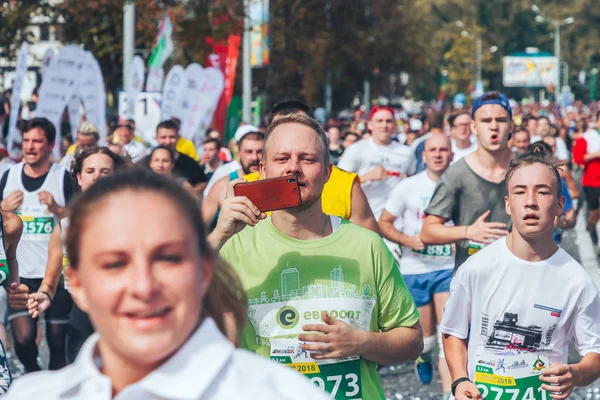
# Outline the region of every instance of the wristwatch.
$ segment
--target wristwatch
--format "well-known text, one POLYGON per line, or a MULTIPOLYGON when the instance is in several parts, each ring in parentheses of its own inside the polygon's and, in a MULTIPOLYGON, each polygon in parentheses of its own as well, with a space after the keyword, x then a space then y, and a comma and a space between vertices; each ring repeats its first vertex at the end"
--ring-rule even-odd
POLYGON ((471 382, 471 380, 467 377, 462 377, 453 382, 451 386, 451 390, 452 396, 455 396, 455 392, 458 385, 463 382, 467 381, 471 382))

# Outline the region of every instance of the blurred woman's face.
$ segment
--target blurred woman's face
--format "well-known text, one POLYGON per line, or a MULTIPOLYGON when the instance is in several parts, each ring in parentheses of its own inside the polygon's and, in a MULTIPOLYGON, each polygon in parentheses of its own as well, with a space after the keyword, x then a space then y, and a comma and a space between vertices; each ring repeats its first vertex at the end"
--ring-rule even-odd
POLYGON ((94 326, 100 335, 99 350, 103 359, 126 361, 131 364, 155 368, 181 347, 199 324, 203 299, 211 278, 211 265, 203 260, 199 250, 197 234, 185 216, 169 198, 156 192, 131 190, 113 194, 103 201, 86 217, 79 241, 80 264, 78 270, 68 269, 74 300, 82 310, 88 313, 94 326))
POLYGON ((170 175, 174 167, 174 164, 168 151, 164 149, 158 149, 153 152, 150 162, 150 168, 158 174, 165 175, 170 175))
POLYGON ((114 160, 105 154, 97 153, 86 158, 83 162, 81 172, 77 174, 77 180, 83 191, 85 191, 95 183, 99 178, 109 176, 114 173, 114 160))

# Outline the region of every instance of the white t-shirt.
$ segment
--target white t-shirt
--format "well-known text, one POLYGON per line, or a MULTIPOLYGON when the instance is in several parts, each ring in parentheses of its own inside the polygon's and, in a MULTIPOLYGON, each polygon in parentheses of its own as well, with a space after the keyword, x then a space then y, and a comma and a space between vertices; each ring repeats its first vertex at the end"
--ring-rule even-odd
POLYGON ((117 396, 113 396, 112 380, 100 372, 102 361, 96 350, 99 336, 96 332, 84 343, 78 356, 74 363, 57 371, 42 371, 26 375, 15 381, 8 391, 7 399, 33 399, 37 398, 71 400, 130 400, 151 399, 174 400, 218 400, 241 399, 325 400, 330 397, 309 381, 305 376, 291 368, 234 347, 221 333, 211 318, 205 320, 183 345, 160 366, 138 381, 125 387, 117 396))
POLYGON ((456 145, 456 143, 454 139, 451 140, 452 148, 454 155, 452 163, 454 163, 458 161, 462 158, 470 154, 475 151, 478 147, 478 143, 476 138, 472 136, 471 139, 471 144, 468 148, 464 149, 459 149, 456 145))
POLYGON ((130 156, 133 163, 135 163, 141 160, 150 153, 148 149, 147 149, 145 145, 135 140, 133 140, 127 144, 122 146, 127 152, 130 156))
MULTIPOLYGON (((450 297, 446 305, 440 328, 442 332, 462 339, 468 338, 468 371, 470 379, 494 381, 494 376, 505 375, 516 377, 518 390, 523 390, 518 379, 529 379, 530 385, 540 385, 539 378, 531 379, 550 363, 567 363, 568 344, 573 341, 582 356, 590 352, 600 353, 600 298, 596 287, 581 265, 562 249, 546 260, 538 262, 529 262, 516 257, 508 248, 505 238, 501 238, 469 258, 459 269, 451 284, 450 297)), ((523 391, 518 398, 522 399, 523 391)))
POLYGON ((214 185, 221 179, 233 172, 242 168, 240 163, 236 160, 225 164, 218 167, 214 172, 206 187, 202 193, 205 199, 214 185))
POLYGON ((355 143, 345 150, 343 156, 340 160, 338 167, 344 170, 357 173, 360 176, 374 169, 380 164, 387 170, 390 175, 388 178, 377 181, 369 181, 362 184, 362 188, 367 198, 376 219, 379 219, 382 213, 389 195, 394 188, 402 179, 404 175, 413 173, 416 166, 416 161, 410 147, 406 146, 394 141, 387 145, 379 145, 374 142, 373 138, 369 138, 355 143))
MULTIPOLYGON (((427 171, 424 171, 400 182, 393 190, 385 206, 386 210, 397 218, 394 225, 400 231, 407 235, 412 236, 420 233, 425 217, 424 211, 428 206, 437 183, 427 175, 427 171)), ((399 264, 402 275, 422 274, 454 268, 455 256, 451 244, 426 246, 424 250, 418 251, 402 245, 402 255, 399 264)), ((454 225, 450 220, 446 225, 454 225)))

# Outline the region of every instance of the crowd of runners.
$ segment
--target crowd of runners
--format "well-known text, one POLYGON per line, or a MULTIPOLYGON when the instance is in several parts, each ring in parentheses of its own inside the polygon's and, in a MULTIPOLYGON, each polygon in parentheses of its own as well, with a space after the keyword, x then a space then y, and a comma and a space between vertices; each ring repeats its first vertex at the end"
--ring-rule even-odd
POLYGON ((435 366, 439 371, 444 399, 567 399, 576 386, 587 386, 600 377, 600 299, 597 288, 580 264, 559 247, 562 231, 573 228, 578 212, 587 212, 588 229, 596 247, 600 204, 600 113, 595 104, 566 107, 516 104, 497 91, 478 97, 471 106, 442 111, 432 107, 415 114, 385 106, 375 106, 366 115, 358 109, 349 121, 316 122, 310 108, 298 100, 279 103, 271 111, 264 127, 240 125, 230 148, 221 142, 219 132, 210 132, 200 148, 179 136, 179 120, 160 122, 153 147, 137 139, 133 120, 118 124, 104 146, 94 126, 84 121, 62 160, 52 160, 52 148, 60 142, 54 126, 44 118, 33 118, 23 124, 21 161, 13 164, 6 157, 0 182, 1 218, 0 277, 6 290, 0 293, 0 343, 14 344, 0 356, 1 389, 11 398, 88 399, 228 399, 232 398, 341 399, 384 399, 378 367, 413 360, 417 377, 424 385, 432 382, 435 366), (293 175, 302 199, 299 206, 266 212, 235 192, 237 184, 293 175), (42 314, 50 356, 49 371, 40 372, 38 349, 42 314), (27 373, 13 382, 5 355, 13 350, 27 373), (582 357, 578 363, 567 364, 568 344, 573 344, 582 357), (7 340, 5 324, 10 324, 11 340, 7 340))

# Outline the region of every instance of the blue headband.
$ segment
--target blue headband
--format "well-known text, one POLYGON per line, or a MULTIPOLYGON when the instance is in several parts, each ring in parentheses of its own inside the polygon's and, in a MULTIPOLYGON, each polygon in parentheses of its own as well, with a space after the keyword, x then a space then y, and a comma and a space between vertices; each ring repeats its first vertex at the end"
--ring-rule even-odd
POLYGON ((509 102, 506 96, 496 91, 497 99, 491 99, 481 100, 485 97, 495 92, 488 92, 479 97, 474 103, 472 107, 472 116, 474 119, 475 112, 481 107, 485 105, 494 104, 498 104, 508 112, 511 119, 512 119, 512 110, 510 106, 509 102))

